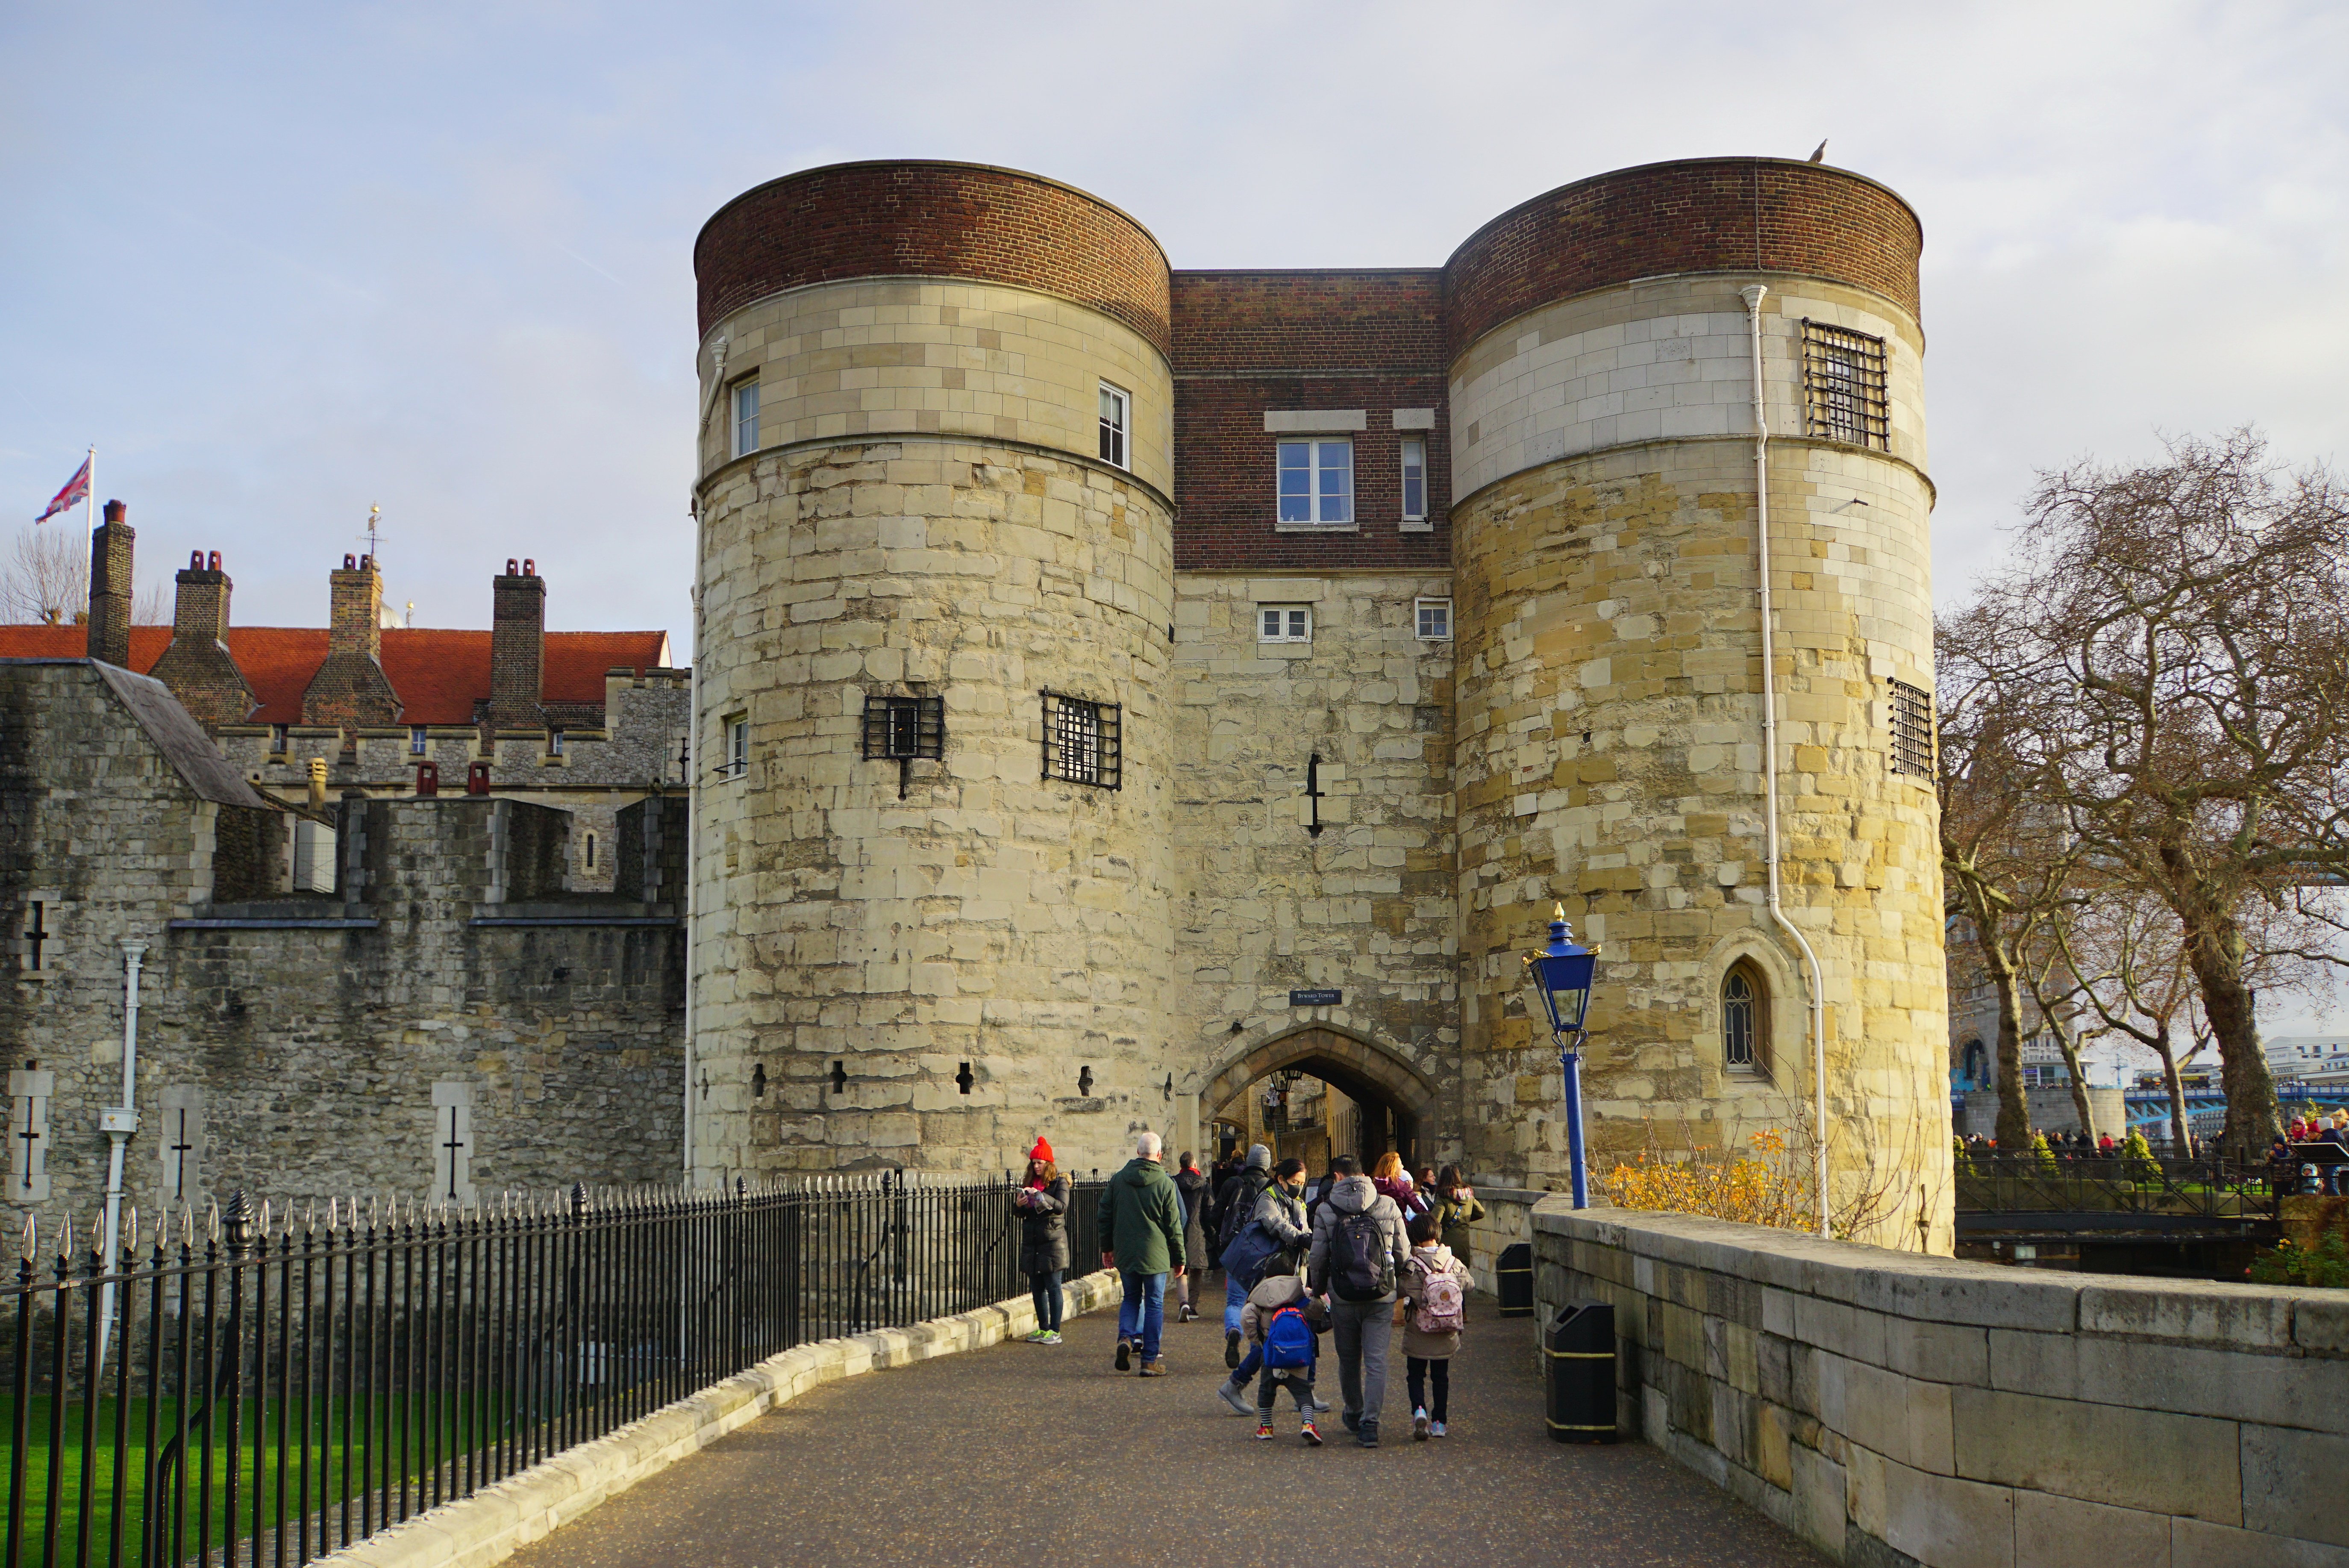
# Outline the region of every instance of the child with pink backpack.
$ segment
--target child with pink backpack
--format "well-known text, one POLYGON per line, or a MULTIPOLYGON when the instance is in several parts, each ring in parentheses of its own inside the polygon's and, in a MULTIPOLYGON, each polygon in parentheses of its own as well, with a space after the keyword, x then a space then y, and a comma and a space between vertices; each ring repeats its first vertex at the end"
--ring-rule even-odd
POLYGON ((1407 1230, 1413 1247, 1398 1282, 1397 1324, 1403 1327, 1408 1389, 1413 1407, 1413 1434, 1416 1442, 1447 1436, 1449 1364, 1460 1348, 1470 1271, 1440 1240, 1440 1222, 1433 1212, 1413 1217, 1407 1230))

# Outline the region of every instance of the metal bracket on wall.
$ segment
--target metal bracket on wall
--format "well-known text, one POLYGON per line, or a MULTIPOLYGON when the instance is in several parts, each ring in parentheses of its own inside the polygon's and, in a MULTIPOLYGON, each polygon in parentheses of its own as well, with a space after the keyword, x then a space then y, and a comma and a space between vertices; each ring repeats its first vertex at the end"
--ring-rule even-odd
POLYGON ((1323 825, 1319 822, 1319 801, 1326 793, 1319 790, 1318 783, 1319 753, 1309 754, 1306 794, 1309 800, 1311 816, 1307 827, 1309 836, 1318 837, 1323 830, 1323 825))

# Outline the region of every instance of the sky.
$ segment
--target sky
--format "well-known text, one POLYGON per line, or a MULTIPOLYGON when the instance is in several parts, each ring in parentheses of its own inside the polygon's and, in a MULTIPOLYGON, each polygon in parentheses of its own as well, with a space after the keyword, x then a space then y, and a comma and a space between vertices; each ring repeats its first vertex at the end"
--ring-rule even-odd
POLYGON ((1034 169, 1097 192, 1150 225, 1178 267, 1435 265, 1484 221, 1539 191, 1613 168, 1696 154, 1810 154, 1887 182, 1921 213, 1937 595, 1948 604, 1995 562, 2035 472, 2088 458, 2124 462, 2158 454, 2161 436, 2258 424, 2289 462, 2339 461, 2339 370, 2349 354, 2349 7, 2268 4, 1824 5, 1199 3, 1176 5, 430 4, 151 5, 7 0, 0 29, 0 520, 4 543, 98 445, 98 494, 129 502, 148 584, 199 548, 222 552, 241 624, 323 624, 327 578, 379 504, 388 602, 425 626, 487 626, 490 576, 512 556, 538 561, 555 628, 667 628, 688 656, 695 232, 723 201, 780 173, 839 160, 935 156, 1034 169))

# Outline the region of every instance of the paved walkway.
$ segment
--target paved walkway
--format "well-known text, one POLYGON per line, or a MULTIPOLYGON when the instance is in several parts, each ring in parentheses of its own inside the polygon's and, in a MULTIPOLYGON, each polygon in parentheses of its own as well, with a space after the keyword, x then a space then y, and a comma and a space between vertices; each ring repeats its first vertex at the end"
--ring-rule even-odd
MULTIPOLYGON (((1815 1568, 1824 1558, 1646 1445, 1566 1446, 1547 1440, 1531 1355, 1532 1319, 1498 1319, 1480 1296, 1453 1381, 1453 1437, 1413 1444, 1400 1355, 1388 1391, 1380 1450, 1358 1450, 1330 1412, 1328 1448, 1303 1449, 1284 1392, 1274 1442, 1253 1441, 1254 1422, 1230 1416, 1211 1394, 1223 1374, 1219 1320, 1168 1328, 1172 1376, 1149 1381, 1113 1374, 1114 1313, 1071 1319, 1061 1348, 1012 1344, 823 1386, 589 1513, 512 1559, 514 1568, 847 1568, 1157 1564, 1175 1560, 1234 1568, 1295 1563, 1367 1568, 1648 1568, 1652 1565, 1815 1568)), ((1336 1367, 1324 1339, 1323 1392, 1335 1402, 1336 1367)))

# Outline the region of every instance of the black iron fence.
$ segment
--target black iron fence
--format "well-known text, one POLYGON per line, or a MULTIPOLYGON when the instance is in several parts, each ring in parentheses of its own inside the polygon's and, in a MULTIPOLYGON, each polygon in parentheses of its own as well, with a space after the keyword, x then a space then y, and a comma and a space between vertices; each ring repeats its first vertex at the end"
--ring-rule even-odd
MULTIPOLYGON (((700 1192, 589 1193, 467 1210, 330 1206, 298 1219, 249 1210, 241 1193, 201 1222, 184 1212, 170 1233, 140 1242, 134 1215, 117 1258, 75 1248, 70 1231, 44 1250, 28 1222, 23 1256, 0 1293, 11 1341, 5 1564, 300 1564, 502 1479, 796 1345, 954 1314, 1025 1292, 1009 1181, 936 1183, 895 1174, 700 1192)), ((1096 1182, 1078 1183, 1068 1220, 1073 1272, 1096 1261, 1096 1182)))
POLYGON ((2083 1153, 2073 1155, 1994 1155, 1966 1152, 1956 1157, 1955 1207, 1961 1213, 2103 1215, 2220 1221, 2271 1222, 2276 1218, 2278 1198, 2290 1188, 2286 1170, 2264 1162, 2248 1163, 2217 1158, 2187 1159, 2083 1153))

